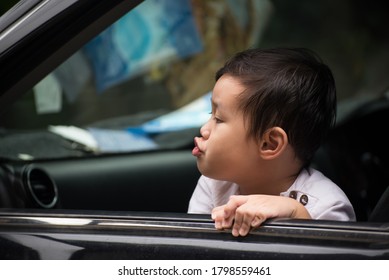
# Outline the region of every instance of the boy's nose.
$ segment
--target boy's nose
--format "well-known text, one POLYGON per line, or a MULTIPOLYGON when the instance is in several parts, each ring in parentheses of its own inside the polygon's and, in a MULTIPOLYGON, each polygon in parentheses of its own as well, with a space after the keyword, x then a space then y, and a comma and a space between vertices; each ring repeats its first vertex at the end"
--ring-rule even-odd
POLYGON ((201 136, 205 139, 208 139, 210 134, 209 125, 208 127, 208 122, 206 123, 200 128, 200 132, 201 136))

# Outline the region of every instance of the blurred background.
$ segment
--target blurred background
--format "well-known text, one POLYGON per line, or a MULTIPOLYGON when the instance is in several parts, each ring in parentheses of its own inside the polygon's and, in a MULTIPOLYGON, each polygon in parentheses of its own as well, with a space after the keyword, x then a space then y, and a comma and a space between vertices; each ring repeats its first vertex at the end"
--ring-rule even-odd
MULTIPOLYGON (((93 75, 83 88, 81 94, 68 93, 63 95, 61 109, 55 112, 42 113, 37 110, 36 96, 29 94, 17 103, 4 119, 0 121, 0 126, 9 127, 38 128, 51 124, 70 124, 82 126, 104 119, 147 112, 164 112, 182 107, 211 90, 214 82, 214 73, 230 55, 238 51, 251 47, 270 47, 283 46, 306 47, 316 51, 332 69, 337 83, 339 102, 382 95, 388 87, 389 59, 389 38, 387 29, 389 25, 389 5, 387 1, 381 0, 372 1, 350 0, 337 1, 333 0, 303 0, 295 1, 273 0, 193 0, 189 3, 202 46, 178 60, 150 64, 146 70, 137 75, 110 84, 100 85, 101 79, 93 75)), ((11 0, 2 0, 0 4, 1 15, 19 1, 11 0)), ((178 2, 172 1, 169 9, 174 11, 174 5, 178 2)), ((37 87, 30 92, 38 91, 37 87)))

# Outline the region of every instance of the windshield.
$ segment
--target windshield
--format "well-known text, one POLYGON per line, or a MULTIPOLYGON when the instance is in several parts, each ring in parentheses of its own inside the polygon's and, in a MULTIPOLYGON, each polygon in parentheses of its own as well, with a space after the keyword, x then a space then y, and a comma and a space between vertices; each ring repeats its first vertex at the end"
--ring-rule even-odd
MULTIPOLYGON (((368 72, 377 65, 381 57, 388 57, 381 41, 381 28, 368 17, 362 15, 360 22, 356 22, 354 17, 361 14, 361 7, 344 5, 336 7, 336 13, 340 15, 347 13, 350 17, 327 17, 324 13, 332 8, 324 1, 319 1, 314 9, 307 0, 297 8, 293 5, 276 1, 231 1, 225 0, 213 1, 197 0, 167 1, 147 0, 89 42, 27 92, 1 119, 0 157, 18 160, 24 160, 102 155, 109 153, 124 153, 168 149, 182 149, 190 147, 202 124, 208 119, 210 110, 210 96, 214 82, 215 71, 233 54, 247 48, 285 45, 302 46, 314 49, 330 64, 337 79, 339 101, 381 94, 386 85, 382 76, 387 71, 379 71, 376 76, 368 72)), ((387 69, 388 65, 380 66, 382 70, 387 69)))

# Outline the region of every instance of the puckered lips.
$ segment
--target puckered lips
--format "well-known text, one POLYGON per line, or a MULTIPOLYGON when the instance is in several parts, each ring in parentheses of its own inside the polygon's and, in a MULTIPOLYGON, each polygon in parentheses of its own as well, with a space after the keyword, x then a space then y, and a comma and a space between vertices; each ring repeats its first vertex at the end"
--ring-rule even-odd
POLYGON ((199 137, 195 137, 194 140, 194 144, 195 146, 192 151, 192 155, 198 157, 203 153, 199 147, 198 145, 199 139, 199 137))

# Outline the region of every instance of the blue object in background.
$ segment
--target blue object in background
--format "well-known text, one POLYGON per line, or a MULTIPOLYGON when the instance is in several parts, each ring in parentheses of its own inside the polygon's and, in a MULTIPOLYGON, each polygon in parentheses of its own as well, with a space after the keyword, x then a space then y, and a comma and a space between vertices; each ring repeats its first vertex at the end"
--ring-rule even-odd
POLYGON ((211 116, 212 107, 211 102, 212 93, 208 91, 208 93, 186 105, 176 110, 152 120, 148 121, 141 125, 136 127, 128 127, 127 130, 131 133, 141 135, 156 134, 174 131, 177 131, 185 129, 196 128, 200 129, 201 126, 208 121, 211 116))
POLYGON ((158 148, 158 146, 152 139, 145 135, 142 135, 128 131, 115 130, 96 128, 91 128, 88 128, 88 130, 91 135, 96 141, 100 152, 128 152, 141 151, 152 150, 158 148))
POLYGON ((191 1, 183 0, 185 1, 179 1, 163 0, 162 9, 165 16, 161 18, 161 22, 168 34, 167 38, 176 51, 177 55, 182 58, 190 56, 199 52, 202 50, 202 43, 192 13, 191 1))
POLYGON ((101 92, 110 87, 149 70, 151 66, 157 63, 165 63, 178 57, 183 58, 187 57, 202 51, 203 45, 193 17, 191 4, 190 0, 170 1, 172 0, 151 0, 144 2, 111 26, 106 30, 88 43, 84 48, 84 50, 91 63, 94 72, 97 90, 101 92))

